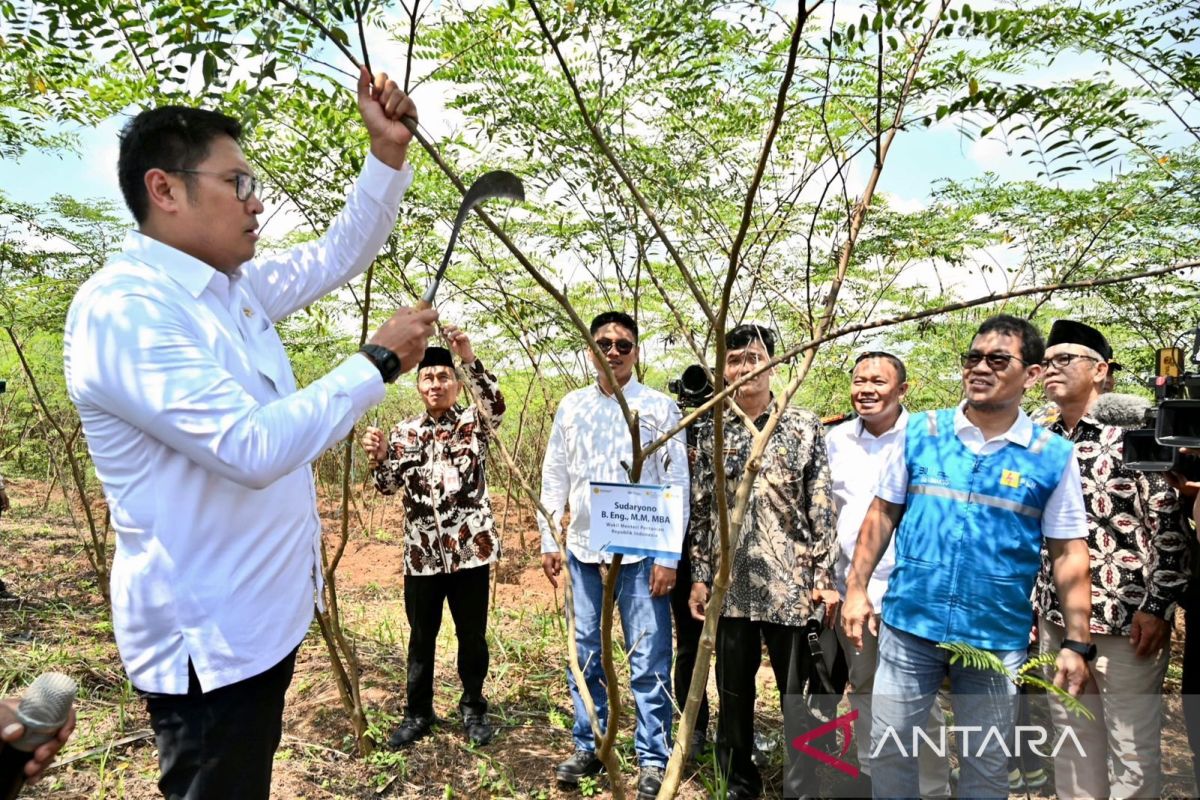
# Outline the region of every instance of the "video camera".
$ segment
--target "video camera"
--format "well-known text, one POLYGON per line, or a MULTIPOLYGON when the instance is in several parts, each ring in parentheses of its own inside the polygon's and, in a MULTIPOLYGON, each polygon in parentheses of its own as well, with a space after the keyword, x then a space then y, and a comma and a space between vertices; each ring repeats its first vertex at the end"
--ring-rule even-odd
POLYGON ((703 366, 699 364, 693 364, 685 369, 680 378, 669 380, 668 385, 669 391, 676 395, 679 406, 683 408, 694 408, 702 405, 711 398, 714 392, 714 387, 709 379, 703 366))
MULTIPOLYGON (((1182 348, 1176 347, 1158 349, 1156 357, 1156 376, 1148 382, 1155 393, 1155 405, 1145 411, 1144 428, 1127 431, 1123 439, 1124 465, 1130 469, 1148 472, 1176 471, 1192 481, 1200 480, 1200 456, 1180 453, 1179 448, 1200 449, 1200 373, 1187 371, 1182 348)), ((1193 342, 1188 364, 1200 364, 1200 328, 1193 332, 1193 342)))

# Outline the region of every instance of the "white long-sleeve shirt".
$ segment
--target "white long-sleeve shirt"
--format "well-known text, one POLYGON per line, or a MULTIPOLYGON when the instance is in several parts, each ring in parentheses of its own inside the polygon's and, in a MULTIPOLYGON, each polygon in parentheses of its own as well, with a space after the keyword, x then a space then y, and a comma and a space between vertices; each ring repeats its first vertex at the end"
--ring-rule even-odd
POLYGON ((358 417, 385 396, 379 371, 363 356, 355 355, 299 392, 274 323, 338 287, 365 269, 387 238, 412 175, 409 167, 398 173, 370 156, 343 210, 320 240, 246 263, 231 276, 139 232, 129 232, 121 252, 79 289, 67 317, 64 363, 68 393, 78 409, 97 474, 103 484, 117 538, 111 581, 115 638, 132 684, 146 692, 186 694, 189 656, 205 692, 260 674, 284 658, 303 638, 312 619, 314 592, 320 588, 320 531, 311 463, 326 449, 347 435, 358 417))
MULTIPOLYGON (((567 536, 567 550, 580 561, 587 563, 609 562, 612 556, 588 548, 590 524, 590 482, 629 483, 627 466, 632 464, 632 444, 629 429, 615 397, 606 395, 594 383, 565 395, 556 412, 542 467, 541 503, 553 516, 557 528, 569 500, 571 515, 567 536)), ((677 404, 663 393, 647 388, 632 377, 622 390, 630 410, 638 412, 642 446, 647 446, 678 425, 681 418, 677 404)), ((686 531, 689 504, 689 474, 684 434, 679 433, 645 460, 639 483, 677 486, 683 491, 684 527, 686 531)), ((558 552, 559 548, 544 517, 538 514, 543 553, 558 552)), ((655 559, 655 563, 673 569, 678 565, 676 559, 655 559)), ((637 563, 643 556, 626 555, 623 563, 637 563)))

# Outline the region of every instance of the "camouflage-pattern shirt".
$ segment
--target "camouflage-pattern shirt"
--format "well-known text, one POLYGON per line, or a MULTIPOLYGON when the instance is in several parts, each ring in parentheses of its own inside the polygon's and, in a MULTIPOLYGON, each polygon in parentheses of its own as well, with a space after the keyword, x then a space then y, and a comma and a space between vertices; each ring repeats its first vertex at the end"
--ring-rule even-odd
MULTIPOLYGON (((793 626, 802 626, 812 614, 811 593, 814 588, 832 589, 836 547, 836 522, 830 473, 822 425, 814 413, 788 406, 763 453, 762 468, 755 479, 731 573, 731 583, 721 615, 793 626)), ((719 531, 714 493, 713 421, 710 414, 697 422, 692 477, 692 507, 688 532, 692 543, 692 581, 711 584, 718 565, 719 531)), ((735 492, 750 455, 753 435, 734 412, 725 411, 725 469, 729 510, 733 510, 735 492)), ((761 428, 769 418, 770 408, 754 421, 761 428)))
MULTIPOLYGON (((1134 613, 1140 610, 1170 620, 1188 582, 1188 537, 1184 530, 1178 496, 1159 474, 1128 470, 1123 465, 1123 428, 1104 424, 1085 414, 1069 435, 1060 421, 1052 424, 1049 429, 1073 441, 1080 469, 1087 517, 1092 584, 1092 613, 1089 627, 1092 634, 1129 635, 1134 613)), ((1059 626, 1064 624, 1048 555, 1044 547, 1041 566, 1034 593, 1034 605, 1039 613, 1059 626)))
POLYGON ((499 544, 485 481, 487 444, 492 431, 499 425, 506 406, 496 378, 476 359, 465 371, 480 405, 454 406, 436 420, 426 413, 396 424, 389 437, 388 456, 373 472, 376 487, 382 494, 392 494, 403 488, 405 519, 405 575, 425 576, 471 568, 494 562, 498 558, 499 544))

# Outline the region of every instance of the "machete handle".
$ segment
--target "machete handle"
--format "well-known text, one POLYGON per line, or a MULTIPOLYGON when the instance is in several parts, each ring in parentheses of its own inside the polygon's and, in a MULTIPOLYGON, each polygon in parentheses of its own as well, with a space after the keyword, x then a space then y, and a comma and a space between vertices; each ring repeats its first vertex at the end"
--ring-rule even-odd
POLYGON ((420 299, 414 304, 413 308, 418 311, 423 310, 427 310, 433 308, 432 303, 424 299, 420 299))

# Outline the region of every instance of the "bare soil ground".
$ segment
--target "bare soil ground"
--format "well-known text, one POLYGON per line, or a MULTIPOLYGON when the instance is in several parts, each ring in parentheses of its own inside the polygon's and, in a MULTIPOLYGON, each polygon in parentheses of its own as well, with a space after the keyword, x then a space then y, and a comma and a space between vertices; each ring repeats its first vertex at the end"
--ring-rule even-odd
MULTIPOLYGON (((453 624, 447 613, 439 643, 435 703, 442 720, 434 735, 399 753, 380 749, 365 759, 358 756, 331 676, 326 648, 315 627, 300 649, 296 673, 288 695, 284 739, 276 758, 272 796, 279 798, 540 798, 609 797, 605 783, 576 792, 562 792, 551 777, 554 764, 571 753, 571 707, 564 677, 565 647, 560 597, 541 574, 537 532, 530 511, 500 497, 494 505, 505 536, 502 559, 496 571, 489 632, 492 648, 488 692, 499 734, 487 748, 469 748, 454 713, 458 697, 453 624)), ((79 729, 45 782, 26 791, 31 798, 158 798, 156 753, 142 704, 126 680, 115 647, 108 613, 85 555, 82 536, 60 502, 45 503, 49 486, 19 479, 8 483, 15 509, 0 520, 0 575, 20 601, 0 603, 0 696, 17 694, 35 675, 51 668, 69 673, 80 682, 79 729)), ((404 616, 399 504, 368 495, 352 521, 353 535, 337 574, 345 624, 359 650, 363 685, 375 731, 384 739, 399 721, 403 707, 407 623, 404 616)), ((764 772, 770 796, 779 796, 783 754, 781 717, 769 667, 763 666, 757 710, 758 727, 773 744, 764 772)), ((1172 719, 1164 732, 1168 797, 1194 795, 1181 720, 1172 719)), ((619 744, 628 796, 634 797, 637 772, 632 745, 632 705, 626 705, 619 744)), ((711 796, 711 766, 689 773, 679 796, 689 800, 711 796)), ((827 792, 846 797, 846 780, 831 770, 822 775, 827 792)), ((340 530, 339 510, 331 502, 321 508, 329 537, 340 530)), ((1179 656, 1177 651, 1168 678, 1168 688, 1178 692, 1179 656)))

